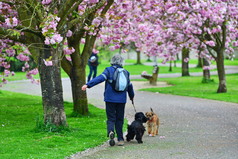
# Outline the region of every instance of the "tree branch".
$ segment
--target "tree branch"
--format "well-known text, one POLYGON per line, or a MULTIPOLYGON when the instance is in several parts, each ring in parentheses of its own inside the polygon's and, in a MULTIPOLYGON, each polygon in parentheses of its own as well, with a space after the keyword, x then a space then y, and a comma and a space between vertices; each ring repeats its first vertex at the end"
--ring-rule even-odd
POLYGON ((210 46, 205 45, 207 46, 207 49, 210 55, 216 60, 216 56, 214 55, 210 49, 210 46))
POLYGON ((66 19, 68 15, 74 11, 83 0, 78 0, 80 1, 74 0, 70 0, 72 1, 66 1, 66 3, 64 4, 62 4, 62 9, 61 7, 58 13, 59 18, 60 16, 60 20, 58 24, 58 28, 61 28, 66 23, 66 19))
POLYGON ((44 18, 43 17, 43 13, 42 15, 41 9, 38 8, 40 5, 38 1, 34 0, 26 0, 27 4, 28 4, 30 5, 26 7, 31 11, 33 17, 34 13, 35 14, 37 18, 35 19, 38 19, 38 22, 42 22, 44 18))
POLYGON ((8 29, 6 29, 2 27, 0 27, 0 38, 3 39, 8 39, 19 42, 24 43, 25 41, 23 37, 21 35, 20 37, 16 35, 13 35, 13 31, 8 29))
POLYGON ((89 16, 89 14, 90 14, 100 8, 105 4, 106 0, 102 0, 102 1, 97 4, 97 5, 91 8, 87 8, 85 12, 82 16, 71 21, 69 23, 68 27, 69 29, 73 26, 77 24, 82 23, 82 22, 85 18, 89 16))
POLYGON ((71 76, 71 74, 72 64, 67 60, 65 56, 64 56, 61 61, 61 66, 65 72, 66 72, 69 77, 71 76))

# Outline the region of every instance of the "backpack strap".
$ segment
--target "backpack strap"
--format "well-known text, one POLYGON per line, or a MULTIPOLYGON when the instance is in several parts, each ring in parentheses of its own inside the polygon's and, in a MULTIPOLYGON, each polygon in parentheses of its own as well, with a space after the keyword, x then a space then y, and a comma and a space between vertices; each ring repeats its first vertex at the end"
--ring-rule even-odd
POLYGON ((107 79, 108 83, 112 84, 113 80, 113 75, 117 67, 115 66, 112 67, 115 68, 114 72, 110 73, 110 71, 108 67, 106 69, 109 75, 109 78, 107 79))

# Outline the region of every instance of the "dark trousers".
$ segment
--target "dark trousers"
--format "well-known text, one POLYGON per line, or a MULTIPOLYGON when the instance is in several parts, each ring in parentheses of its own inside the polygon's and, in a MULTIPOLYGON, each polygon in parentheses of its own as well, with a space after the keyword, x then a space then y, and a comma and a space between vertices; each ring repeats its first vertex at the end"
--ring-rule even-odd
POLYGON ((112 130, 114 133, 114 128, 115 128, 118 140, 119 141, 123 140, 124 142, 123 133, 123 129, 124 117, 125 107, 125 103, 116 103, 106 102, 106 106, 107 122, 107 129, 108 135, 112 130))
POLYGON ((90 72, 89 73, 87 82, 89 82, 91 79, 92 74, 93 74, 93 78, 95 78, 97 74, 97 66, 93 66, 89 65, 90 72))

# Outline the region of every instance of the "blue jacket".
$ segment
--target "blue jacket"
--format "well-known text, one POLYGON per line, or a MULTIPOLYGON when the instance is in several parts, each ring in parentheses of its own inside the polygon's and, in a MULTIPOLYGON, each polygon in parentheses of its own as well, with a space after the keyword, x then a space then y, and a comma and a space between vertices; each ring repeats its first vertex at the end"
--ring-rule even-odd
MULTIPOLYGON (((94 78, 85 85, 89 86, 87 87, 90 88, 102 82, 106 81, 105 83, 104 100, 105 102, 120 103, 126 103, 127 101, 127 93, 128 91, 129 98, 132 100, 134 97, 134 92, 132 83, 129 84, 127 91, 119 92, 114 90, 111 85, 108 81, 112 76, 114 72, 116 69, 112 66, 108 67, 103 71, 103 73, 98 76, 94 78)), ((114 65, 117 67, 122 68, 122 67, 118 65, 114 65)), ((128 73, 129 75, 129 72, 128 73)))

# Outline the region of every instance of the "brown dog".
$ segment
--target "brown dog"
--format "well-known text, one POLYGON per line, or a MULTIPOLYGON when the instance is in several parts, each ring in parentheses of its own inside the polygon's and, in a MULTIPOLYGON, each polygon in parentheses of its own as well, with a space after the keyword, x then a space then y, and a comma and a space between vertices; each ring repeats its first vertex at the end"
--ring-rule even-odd
POLYGON ((149 136, 153 136, 158 135, 159 123, 159 119, 158 115, 157 115, 154 113, 152 108, 150 108, 151 110, 151 112, 146 112, 145 115, 148 119, 147 124, 147 129, 149 136))

